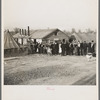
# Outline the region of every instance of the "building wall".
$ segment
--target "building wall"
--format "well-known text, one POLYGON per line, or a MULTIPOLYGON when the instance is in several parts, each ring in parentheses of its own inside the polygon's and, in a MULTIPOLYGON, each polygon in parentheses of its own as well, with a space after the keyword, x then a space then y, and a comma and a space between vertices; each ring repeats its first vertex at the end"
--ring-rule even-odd
POLYGON ((42 43, 42 39, 36 39, 36 42, 41 43, 42 43))
POLYGON ((62 39, 69 40, 67 36, 65 35, 67 34, 62 33, 64 32, 58 31, 56 32, 55 32, 51 34, 44 38, 45 40, 49 40, 53 41, 62 40, 60 41, 64 40, 62 39))
POLYGON ((15 38, 18 39, 18 43, 22 44, 22 42, 24 46, 25 45, 27 44, 27 39, 25 38, 21 39, 23 38, 15 38))
POLYGON ((22 43, 22 39, 20 38, 18 38, 18 41, 21 45, 22 43))
POLYGON ((42 39, 35 39, 31 39, 34 43, 34 40, 36 40, 36 42, 41 43, 42 43, 42 39))
POLYGON ((26 45, 27 43, 27 39, 25 38, 23 38, 23 45, 26 45))

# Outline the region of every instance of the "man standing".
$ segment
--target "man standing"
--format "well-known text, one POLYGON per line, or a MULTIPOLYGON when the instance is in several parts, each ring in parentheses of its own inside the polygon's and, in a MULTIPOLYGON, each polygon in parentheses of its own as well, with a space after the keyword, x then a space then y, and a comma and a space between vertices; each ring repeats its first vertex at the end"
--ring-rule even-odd
POLYGON ((72 41, 69 46, 70 48, 70 55, 74 55, 73 54, 74 47, 72 41))
POLYGON ((28 56, 31 52, 30 41, 27 41, 28 52, 28 56))
POLYGON ((34 43, 35 53, 37 53, 38 45, 38 43, 36 42, 34 43))
POLYGON ((77 50, 79 56, 80 54, 80 41, 78 41, 77 46, 77 50))
POLYGON ((80 52, 82 56, 83 54, 83 42, 81 42, 80 45, 80 52))
POLYGON ((87 53, 87 44, 85 40, 83 44, 84 55, 88 54, 87 53))
POLYGON ((88 47, 88 52, 91 53, 91 42, 89 42, 88 47))
POLYGON ((95 51, 94 45, 94 41, 92 39, 91 48, 91 53, 94 53, 95 51))
POLYGON ((55 44, 55 53, 58 54, 59 52, 59 45, 57 41, 55 44))
POLYGON ((51 43, 52 55, 55 55, 55 44, 54 41, 52 45, 51 43))
POLYGON ((62 56, 65 56, 66 46, 65 39, 63 39, 63 41, 61 45, 62 51, 62 56))
POLYGON ((66 55, 69 55, 69 44, 67 40, 66 43, 66 55))

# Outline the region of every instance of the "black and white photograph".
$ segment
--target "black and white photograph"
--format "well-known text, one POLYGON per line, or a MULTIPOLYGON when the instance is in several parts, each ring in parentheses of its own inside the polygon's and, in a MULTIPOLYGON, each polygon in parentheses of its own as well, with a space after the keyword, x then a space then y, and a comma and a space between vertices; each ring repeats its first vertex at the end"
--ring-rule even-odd
POLYGON ((97 71, 98 67, 97 64, 97 60, 98 52, 97 54, 98 31, 97 18, 98 14, 97 7, 98 5, 97 0, 3 0, 3 34, 2 32, 3 40, 2 38, 3 44, 3 67, 3 84, 6 85, 55 85, 86 86, 96 86, 97 82, 97 71))

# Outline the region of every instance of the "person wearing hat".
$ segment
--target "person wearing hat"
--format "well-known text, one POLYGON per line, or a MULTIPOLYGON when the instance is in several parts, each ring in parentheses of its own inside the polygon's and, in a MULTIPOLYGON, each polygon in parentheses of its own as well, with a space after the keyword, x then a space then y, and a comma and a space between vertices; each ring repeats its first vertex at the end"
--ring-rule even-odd
POLYGON ((94 53, 95 52, 94 41, 92 39, 91 48, 91 53, 94 53))
POLYGON ((87 53, 87 44, 85 40, 83 44, 84 55, 88 54, 87 53))

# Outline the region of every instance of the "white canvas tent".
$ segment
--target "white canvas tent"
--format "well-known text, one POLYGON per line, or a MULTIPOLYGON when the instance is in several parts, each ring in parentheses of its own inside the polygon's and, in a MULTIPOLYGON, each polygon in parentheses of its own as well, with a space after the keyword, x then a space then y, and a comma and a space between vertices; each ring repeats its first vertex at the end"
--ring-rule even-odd
POLYGON ((77 41, 82 41, 81 37, 76 33, 74 33, 70 36, 74 36, 77 41))
POLYGON ((8 32, 4 32, 4 49, 11 49, 18 48, 19 50, 19 46, 18 45, 11 34, 8 32))

